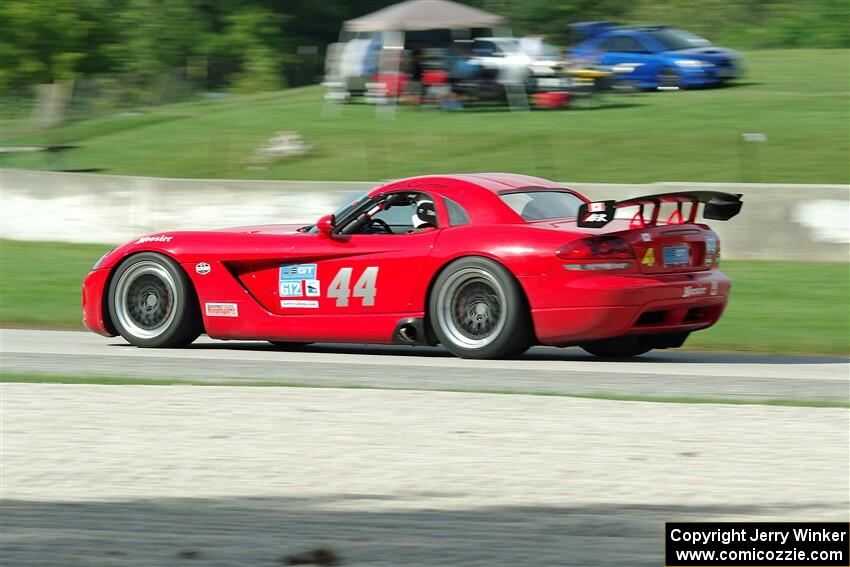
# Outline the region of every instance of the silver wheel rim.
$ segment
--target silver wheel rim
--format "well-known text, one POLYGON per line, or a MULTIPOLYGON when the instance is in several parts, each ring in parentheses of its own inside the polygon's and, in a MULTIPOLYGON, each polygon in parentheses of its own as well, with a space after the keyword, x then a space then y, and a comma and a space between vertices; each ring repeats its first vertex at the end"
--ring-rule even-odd
POLYGON ((483 269, 470 267, 459 270, 448 278, 438 293, 436 317, 441 328, 455 345, 469 349, 480 349, 492 343, 499 335, 505 326, 506 320, 505 304, 506 300, 502 286, 494 276, 483 269))
POLYGON ((171 273, 158 263, 151 261, 142 261, 132 265, 117 280, 113 301, 113 306, 117 320, 124 329, 133 336, 140 339, 149 339, 156 338, 169 328, 175 317, 177 300, 176 283, 171 273))

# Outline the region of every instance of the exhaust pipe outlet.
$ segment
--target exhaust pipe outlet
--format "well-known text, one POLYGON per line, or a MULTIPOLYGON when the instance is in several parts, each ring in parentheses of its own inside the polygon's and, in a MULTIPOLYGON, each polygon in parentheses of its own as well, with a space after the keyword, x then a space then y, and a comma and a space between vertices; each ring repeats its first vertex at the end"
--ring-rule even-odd
POLYGON ((409 345, 434 345, 433 339, 429 338, 429 334, 423 318, 405 318, 398 321, 393 332, 392 339, 392 344, 409 345))
POLYGON ((399 329, 399 334, 402 340, 408 343, 416 343, 418 339, 418 332, 415 326, 411 324, 403 324, 399 329))

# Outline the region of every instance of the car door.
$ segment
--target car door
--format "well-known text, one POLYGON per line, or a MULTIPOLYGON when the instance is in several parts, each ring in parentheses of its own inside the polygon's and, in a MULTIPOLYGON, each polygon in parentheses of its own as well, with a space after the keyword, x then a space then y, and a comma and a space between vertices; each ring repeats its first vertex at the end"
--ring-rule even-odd
POLYGON ((619 74, 629 81, 643 82, 654 79, 656 63, 656 58, 649 48, 638 39, 632 36, 624 35, 613 35, 603 39, 598 45, 603 52, 602 64, 617 67, 619 74), (631 72, 623 73, 624 68, 631 67, 631 72))
MULTIPOLYGON (((401 316, 408 313, 422 311, 424 294, 427 283, 427 262, 440 228, 414 229, 412 219, 416 212, 417 199, 410 205, 400 205, 373 213, 371 219, 379 221, 391 231, 375 230, 350 234, 335 233, 332 238, 321 234, 305 233, 296 239, 289 262, 281 265, 278 272, 278 313, 282 315, 298 315, 359 316, 397 314, 401 316)), ((370 209, 377 201, 364 203, 354 216, 370 209)), ((422 200, 435 201, 426 194, 418 192, 422 200)), ((340 219, 339 224, 345 223, 346 219, 340 219)))

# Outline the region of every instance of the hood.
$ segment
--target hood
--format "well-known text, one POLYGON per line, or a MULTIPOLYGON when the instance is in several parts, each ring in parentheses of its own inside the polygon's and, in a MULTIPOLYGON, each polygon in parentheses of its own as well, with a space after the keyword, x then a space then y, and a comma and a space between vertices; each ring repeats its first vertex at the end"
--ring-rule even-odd
POLYGON ((273 225, 265 225, 247 226, 231 227, 219 229, 211 232, 223 232, 249 234, 289 234, 297 232, 297 229, 304 227, 306 224, 275 224, 273 225))
POLYGON ((241 260, 273 257, 294 244, 295 240, 303 234, 296 231, 305 225, 300 224, 244 226, 202 231, 176 231, 150 234, 135 239, 115 249, 103 257, 98 264, 98 268, 111 268, 129 255, 138 252, 148 251, 161 253, 169 256, 181 263, 207 261, 211 259, 228 260, 241 260))

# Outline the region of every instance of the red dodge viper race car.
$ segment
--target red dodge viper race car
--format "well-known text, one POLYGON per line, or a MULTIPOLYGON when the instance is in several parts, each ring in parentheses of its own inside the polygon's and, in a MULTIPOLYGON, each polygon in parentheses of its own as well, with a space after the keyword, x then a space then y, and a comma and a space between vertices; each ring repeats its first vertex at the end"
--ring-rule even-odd
POLYGON ((189 344, 203 332, 212 338, 266 340, 279 345, 330 342, 441 345, 460 357, 489 358, 519 355, 532 345, 579 346, 596 356, 634 356, 653 349, 680 347, 690 333, 716 323, 727 302, 731 282, 718 268, 720 245, 715 232, 695 219, 701 203, 706 219, 727 220, 741 211, 740 195, 706 191, 659 194, 620 201, 591 201, 574 191, 544 179, 512 174, 430 175, 391 182, 372 191, 311 226, 268 225, 199 232, 167 232, 141 237, 104 255, 83 282, 84 324, 92 331, 107 336, 119 335, 139 347, 175 347, 189 344))

